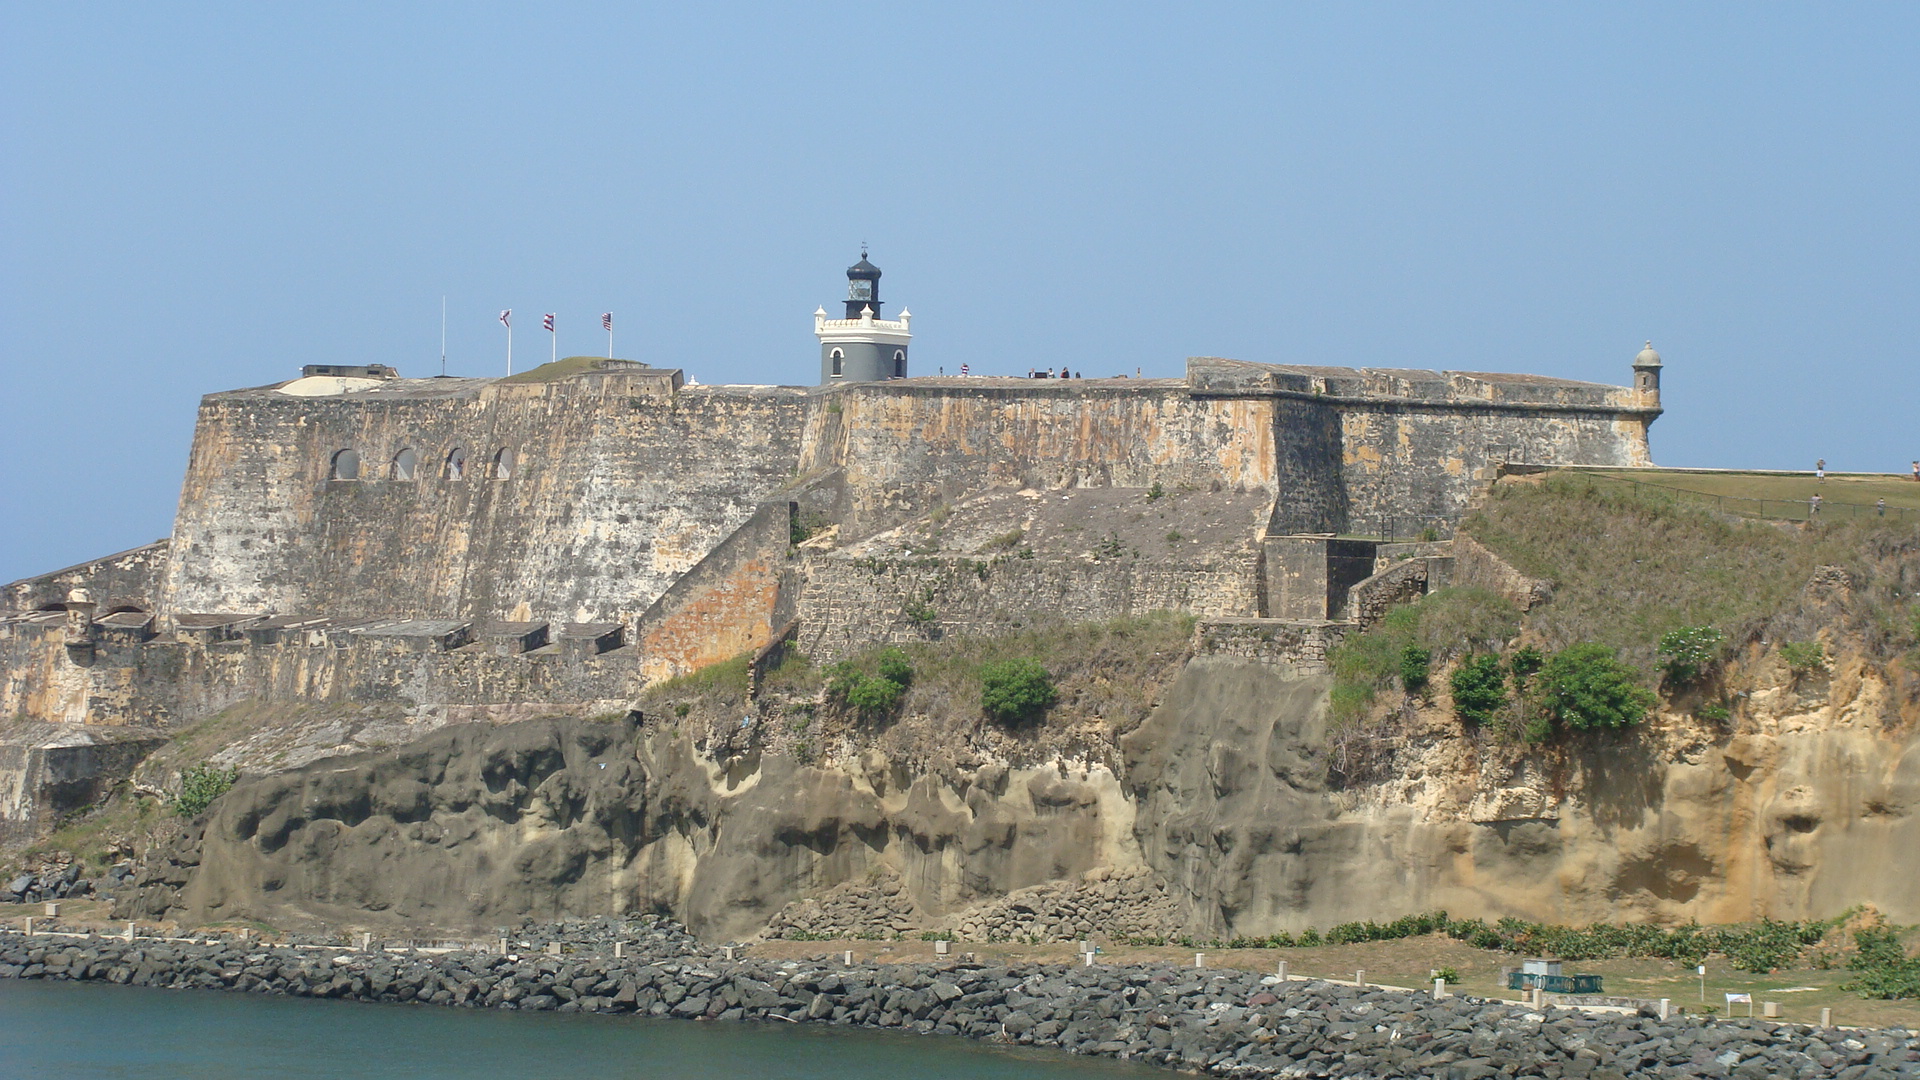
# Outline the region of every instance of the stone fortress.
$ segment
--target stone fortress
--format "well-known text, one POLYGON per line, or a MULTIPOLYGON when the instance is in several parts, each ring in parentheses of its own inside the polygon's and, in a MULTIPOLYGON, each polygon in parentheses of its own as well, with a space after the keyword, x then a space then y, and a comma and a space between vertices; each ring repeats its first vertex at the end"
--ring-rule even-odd
POLYGON ((878 270, 864 256, 851 270, 845 319, 814 313, 823 373, 817 387, 689 385, 680 370, 614 359, 574 358, 507 378, 405 378, 386 366, 309 366, 298 379, 203 398, 172 536, 149 546, 8 585, 0 596, 0 715, 64 728, 83 757, 109 754, 107 728, 136 743, 242 701, 395 701, 438 722, 622 709, 649 683, 789 642, 822 660, 877 642, 992 632, 1039 617, 1083 620, 1172 609, 1295 644, 1304 663, 1382 598, 1437 585, 1449 562, 1418 541, 1444 538, 1502 463, 1647 466, 1649 425, 1660 413, 1658 354, 1641 352, 1627 388, 1520 374, 1347 368, 1191 358, 1184 379, 917 377, 907 369, 910 313, 882 319, 878 270))

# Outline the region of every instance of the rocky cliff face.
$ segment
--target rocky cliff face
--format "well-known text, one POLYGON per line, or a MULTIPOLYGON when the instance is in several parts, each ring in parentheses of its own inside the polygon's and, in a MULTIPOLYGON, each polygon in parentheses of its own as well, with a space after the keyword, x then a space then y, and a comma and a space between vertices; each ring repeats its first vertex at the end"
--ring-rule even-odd
POLYGON ((131 913, 199 922, 243 917, 277 923, 493 925, 513 919, 662 910, 712 938, 774 933, 887 934, 929 927, 971 937, 1113 933, 1259 934, 1443 907, 1459 915, 1518 916, 1564 922, 1823 916, 1869 902, 1897 921, 1920 920, 1920 865, 1899 854, 1920 849, 1920 742, 1873 673, 1841 665, 1833 676, 1764 690, 1739 734, 1665 713, 1643 732, 1533 753, 1510 753, 1464 735, 1439 708, 1417 715, 1382 782, 1336 790, 1325 781, 1324 678, 1238 657, 1190 659, 1145 721, 1115 740, 1113 765, 1060 759, 1031 766, 868 743, 813 763, 774 749, 723 750, 675 727, 637 721, 545 720, 448 728, 404 747, 328 760, 243 782, 145 872, 131 913))

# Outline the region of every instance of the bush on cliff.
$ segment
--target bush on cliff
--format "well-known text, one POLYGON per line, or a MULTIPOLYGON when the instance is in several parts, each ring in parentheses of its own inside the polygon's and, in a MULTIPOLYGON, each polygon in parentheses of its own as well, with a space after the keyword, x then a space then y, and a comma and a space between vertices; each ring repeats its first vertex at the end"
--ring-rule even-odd
POLYGON ((1506 669, 1498 655, 1489 653, 1474 656, 1459 666, 1452 674, 1450 682, 1455 714, 1464 723, 1476 726, 1492 722, 1508 701, 1506 686, 1506 669))
POLYGON ((1657 696, 1639 681, 1639 674, 1619 660, 1613 648, 1595 643, 1580 643, 1566 648, 1550 658, 1540 672, 1538 686, 1542 715, 1558 725, 1579 730, 1624 728, 1639 723, 1657 703, 1657 696))
POLYGON ((192 818, 204 811, 217 799, 231 789, 238 777, 238 768, 230 766, 224 767, 206 763, 183 770, 180 790, 173 800, 174 811, 181 817, 192 818))
POLYGON ((828 669, 827 697, 860 713, 863 718, 874 719, 890 714, 900 703, 913 679, 913 667, 905 653, 896 647, 879 650, 872 658, 876 671, 869 673, 853 661, 841 661, 828 669))
POLYGON ((1003 723, 1014 723, 1035 719, 1056 701, 1057 693, 1051 674, 1039 661, 1031 658, 1016 658, 987 664, 981 671, 981 692, 982 708, 990 718, 1003 723))
POLYGON ((1693 685, 1719 663, 1726 636, 1712 625, 1676 628, 1660 637, 1657 648, 1662 670, 1669 686, 1677 689, 1693 685))

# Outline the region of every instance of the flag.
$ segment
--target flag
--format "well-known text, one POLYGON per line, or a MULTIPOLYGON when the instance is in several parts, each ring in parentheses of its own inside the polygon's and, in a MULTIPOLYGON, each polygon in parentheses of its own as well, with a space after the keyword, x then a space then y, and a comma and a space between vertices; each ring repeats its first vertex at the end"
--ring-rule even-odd
POLYGON ((510 324, 511 309, 500 311, 499 320, 505 326, 510 328, 510 324))
POLYGON ((960 367, 960 373, 963 377, 969 375, 969 364, 963 363, 960 367))
POLYGON ((550 332, 554 331, 555 327, 555 313, 545 313, 543 321, 544 329, 550 332))
POLYGON ((611 332, 613 328, 613 318, 612 313, 608 312, 602 314, 602 324, 604 330, 611 332))

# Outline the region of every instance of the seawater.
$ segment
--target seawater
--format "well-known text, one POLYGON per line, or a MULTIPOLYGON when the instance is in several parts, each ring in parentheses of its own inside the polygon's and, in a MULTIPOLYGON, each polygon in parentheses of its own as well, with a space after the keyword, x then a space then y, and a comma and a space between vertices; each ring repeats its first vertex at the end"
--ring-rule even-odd
POLYGON ((0 1078, 59 1077, 80 1080, 237 1080, 241 1078, 411 1080, 536 1080, 540 1078, 751 1080, 1137 1080, 1169 1075, 1161 1069, 1057 1052, 990 1046, 955 1037, 922 1036, 810 1025, 719 1023, 612 1016, 457 1009, 422 1005, 382 1005, 210 991, 175 991, 86 983, 0 979, 0 1078))

